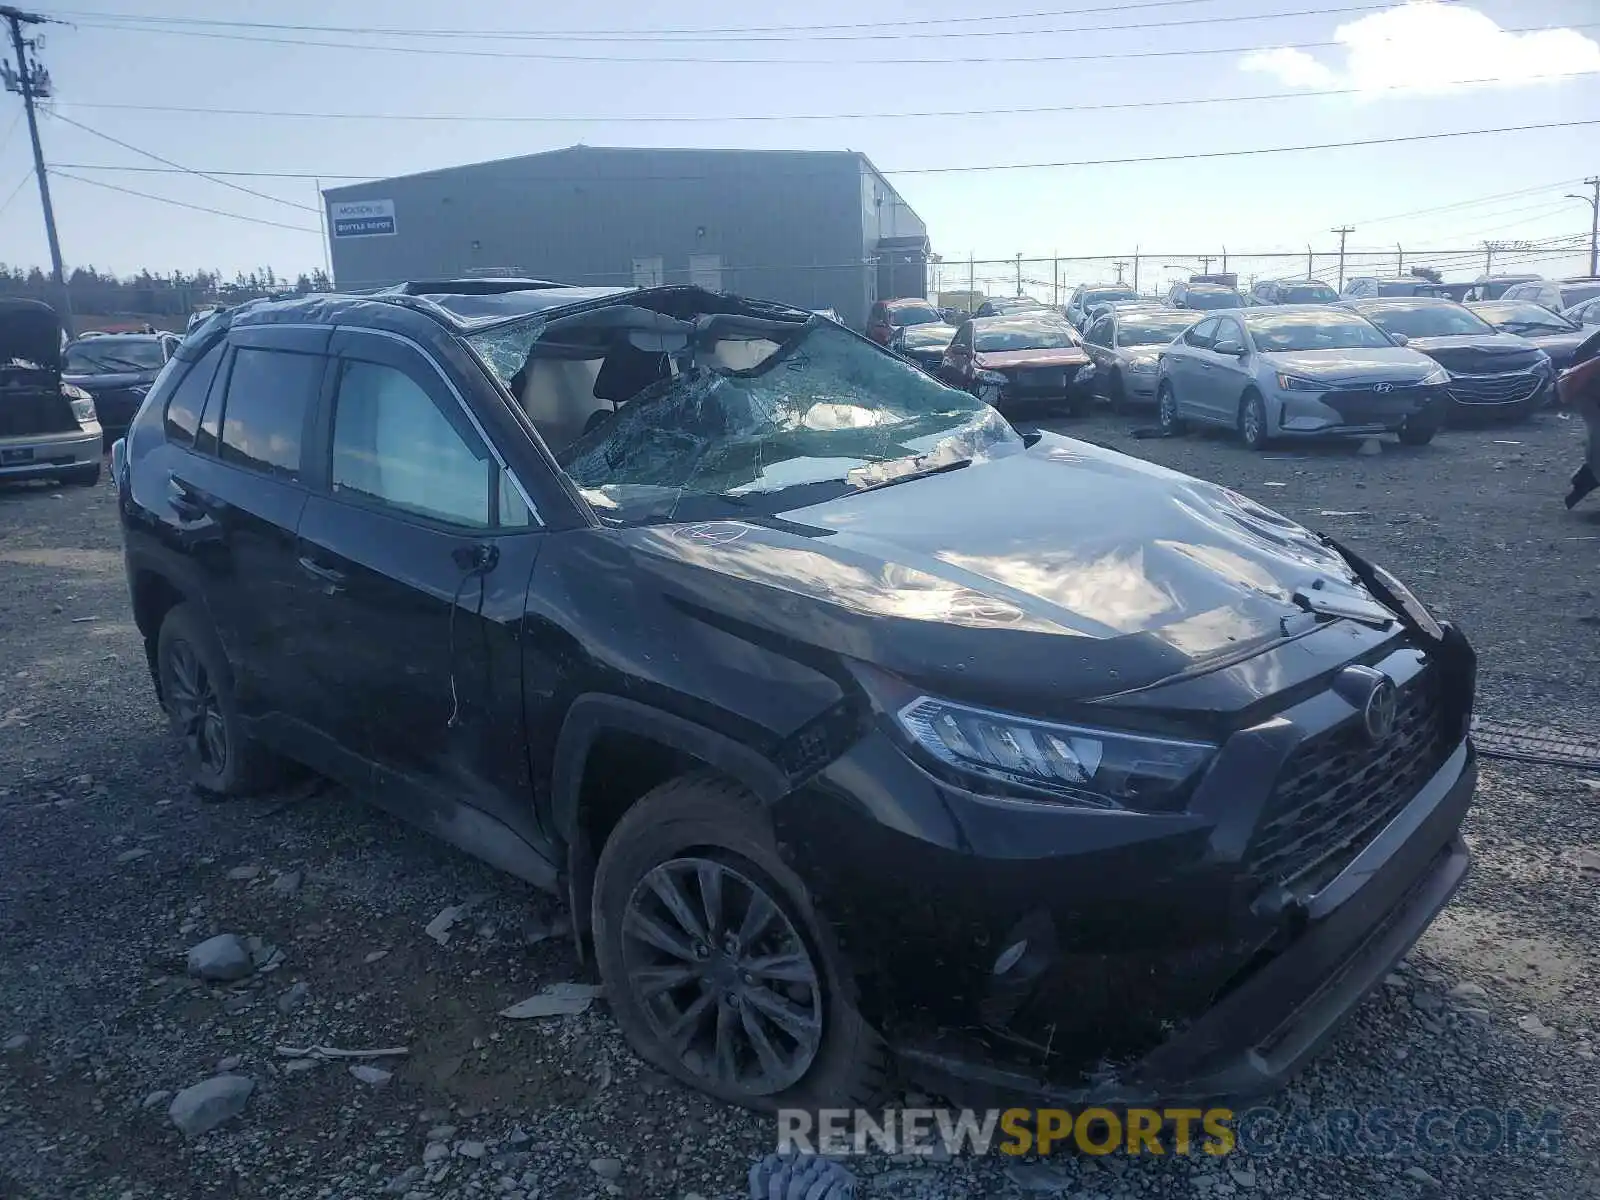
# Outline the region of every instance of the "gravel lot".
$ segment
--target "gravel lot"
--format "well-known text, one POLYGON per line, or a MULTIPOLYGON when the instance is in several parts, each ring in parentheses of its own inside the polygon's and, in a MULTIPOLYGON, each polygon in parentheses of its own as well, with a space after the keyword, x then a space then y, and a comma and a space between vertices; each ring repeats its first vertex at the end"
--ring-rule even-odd
MULTIPOLYGON (((552 902, 332 789, 217 804, 189 791, 161 722, 126 599, 112 492, 31 485, 0 492, 0 1118, 0 1197, 589 1197, 740 1197, 750 1163, 773 1147, 773 1126, 680 1089, 636 1062, 599 1001, 586 1013, 547 1021, 507 1021, 498 1010, 580 972, 552 902), (222 1062, 255 1083, 242 1116, 188 1141, 167 1117, 169 1094, 216 1074, 222 1062), (187 949, 221 932, 256 939, 258 971, 233 986, 188 979, 187 949), (277 1046, 410 1049, 374 1062, 393 1078, 367 1083, 341 1061, 291 1060, 277 1046), (471 902, 442 945, 424 930, 446 907, 471 902)), ((1600 773, 1488 762, 1468 830, 1478 861, 1465 891, 1321 1061, 1275 1103, 1282 1114, 1389 1107, 1405 1129, 1426 1108, 1560 1113, 1559 1153, 1321 1154, 1313 1144, 1218 1161, 1061 1157, 1048 1162, 855 1160, 864 1196, 1015 1196, 1600 1197, 1600 1085, 1594 1046, 1600 1024, 1594 920, 1600 900, 1600 773)), ((1600 725, 1600 504, 1565 513, 1559 499, 1578 453, 1579 423, 1547 415, 1528 425, 1444 434, 1432 447, 1359 457, 1351 446, 1252 455, 1225 438, 1133 441, 1126 420, 1095 418, 1062 429, 1227 484, 1352 543, 1393 568, 1472 635, 1482 656, 1481 712, 1594 736, 1600 725)))

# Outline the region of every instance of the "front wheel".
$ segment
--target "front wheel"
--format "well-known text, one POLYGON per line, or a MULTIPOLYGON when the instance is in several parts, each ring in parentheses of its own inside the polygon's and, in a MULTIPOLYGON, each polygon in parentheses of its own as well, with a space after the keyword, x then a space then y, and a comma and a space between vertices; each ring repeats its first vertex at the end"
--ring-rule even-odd
POLYGON ((1238 421, 1240 434, 1244 443, 1249 449, 1258 451, 1267 448, 1270 442, 1264 402, 1259 393, 1250 390, 1241 399, 1238 421))
POLYGON ((1438 431, 1438 426, 1433 423, 1417 423, 1408 420, 1398 431, 1398 438, 1401 443, 1408 446, 1424 446, 1430 443, 1438 431))
POLYGON ((1172 435, 1183 433, 1187 424, 1180 416, 1174 391, 1169 381, 1162 381, 1158 389, 1158 421, 1163 432, 1172 435))
POLYGON ((732 1103, 766 1111, 787 1107, 861 1107, 880 1097, 886 1085, 884 1045, 849 999, 850 981, 813 911, 803 882, 783 863, 757 801, 740 786, 716 776, 697 773, 671 781, 645 796, 627 812, 606 841, 595 875, 592 922, 596 958, 620 1027, 640 1055, 685 1083, 732 1103))

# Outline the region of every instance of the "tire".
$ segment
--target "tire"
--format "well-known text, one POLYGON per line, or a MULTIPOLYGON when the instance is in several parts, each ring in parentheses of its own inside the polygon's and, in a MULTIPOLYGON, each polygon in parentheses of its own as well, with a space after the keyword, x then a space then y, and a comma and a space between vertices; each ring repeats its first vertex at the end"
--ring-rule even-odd
POLYGON ((868 1107, 887 1091, 887 1055, 883 1043, 853 1003, 853 984, 798 878, 782 861, 758 802, 740 786, 713 774, 693 774, 670 781, 647 794, 625 813, 601 851, 593 889, 592 927, 596 958, 618 1023, 637 1053, 677 1080, 729 1102, 764 1112, 779 1108, 868 1107), (740 963, 784 954, 791 964, 789 978, 762 986, 740 963), (745 927, 760 897, 772 907, 758 940, 742 946, 733 930, 734 917, 745 927), (668 1045, 664 1030, 694 1007, 701 1012, 681 1050, 668 1045), (716 876, 720 934, 706 916, 704 880, 716 876), (755 1023, 775 1052, 769 1061, 757 1058, 745 1022, 755 1023), (769 1018, 774 1000, 800 1019, 791 1033, 769 1018), (662 889, 680 902, 669 909, 662 889), (656 986, 653 996, 643 989, 646 978, 656 986), (639 930, 652 929, 657 937, 648 941, 639 930))
POLYGON ((1264 450, 1270 445, 1271 439, 1267 431, 1267 421, 1264 403, 1259 393, 1248 389, 1241 397, 1237 422, 1240 435, 1246 447, 1254 451, 1264 450))
POLYGON ((1170 382, 1164 381, 1159 385, 1157 394, 1158 422, 1163 431, 1170 434, 1179 434, 1187 429, 1187 422, 1179 415, 1175 393, 1170 382))
POLYGON ((90 487, 96 486, 100 482, 102 471, 102 464, 99 460, 90 464, 74 468, 62 474, 60 478, 63 484, 90 487))
POLYGON ((1434 423, 1418 424, 1414 425, 1409 421, 1398 430, 1398 439, 1402 445, 1418 447, 1428 445, 1438 432, 1439 426, 1434 423))
POLYGON ((172 730, 182 743, 192 782, 201 790, 222 795, 247 795, 265 789, 283 778, 285 763, 245 734, 234 699, 231 667, 210 625, 194 605, 184 602, 168 610, 157 638, 157 669, 163 702, 172 730))
POLYGON ((1125 384, 1121 371, 1112 371, 1108 383, 1108 394, 1110 409, 1113 414, 1120 415, 1124 414, 1128 408, 1128 403, 1125 384))

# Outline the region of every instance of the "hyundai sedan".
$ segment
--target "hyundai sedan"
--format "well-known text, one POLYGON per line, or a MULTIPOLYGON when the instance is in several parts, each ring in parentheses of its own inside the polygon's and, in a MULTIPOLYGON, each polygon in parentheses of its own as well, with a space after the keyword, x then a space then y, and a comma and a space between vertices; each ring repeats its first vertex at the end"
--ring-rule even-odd
POLYGON ((1262 307, 1218 314, 1194 325, 1159 355, 1157 398, 1162 428, 1175 431, 1190 421, 1220 425, 1237 430, 1248 447, 1260 450, 1277 438, 1395 434, 1408 445, 1429 443, 1441 424, 1448 373, 1425 355, 1398 345, 1359 314, 1325 306, 1291 305, 1262 307))

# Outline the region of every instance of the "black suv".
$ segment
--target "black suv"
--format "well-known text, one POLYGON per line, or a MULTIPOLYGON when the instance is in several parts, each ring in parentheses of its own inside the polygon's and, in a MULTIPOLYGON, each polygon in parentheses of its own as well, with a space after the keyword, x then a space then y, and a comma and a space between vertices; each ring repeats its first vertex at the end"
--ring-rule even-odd
POLYGON ((717 1096, 753 1106, 867 1102, 891 1069, 956 1098, 998 1093, 1064 1100, 1242 1096, 1275 1085, 1304 1061, 1425 928, 1468 869, 1459 827, 1473 792, 1473 652, 1387 573, 1232 492, 1071 439, 1016 432, 992 410, 827 318, 692 288, 585 289, 475 280, 253 304, 214 319, 186 341, 113 454, 133 608, 159 695, 200 787, 243 793, 294 761, 344 781, 472 853, 567 898, 625 1034, 648 1060, 717 1096), (1124 1065, 1111 1083, 1093 1069, 1107 1056, 1124 1065))

